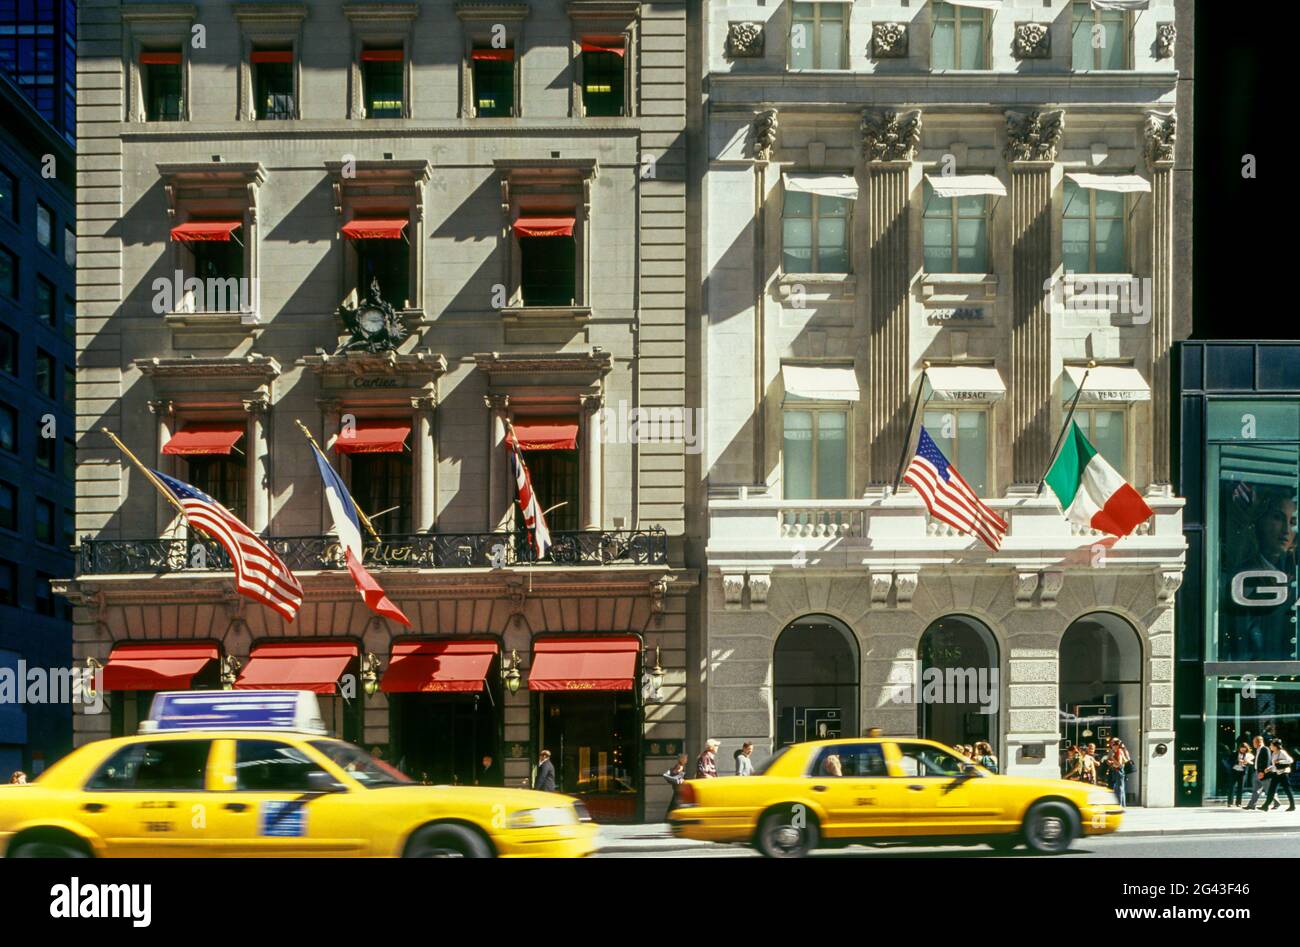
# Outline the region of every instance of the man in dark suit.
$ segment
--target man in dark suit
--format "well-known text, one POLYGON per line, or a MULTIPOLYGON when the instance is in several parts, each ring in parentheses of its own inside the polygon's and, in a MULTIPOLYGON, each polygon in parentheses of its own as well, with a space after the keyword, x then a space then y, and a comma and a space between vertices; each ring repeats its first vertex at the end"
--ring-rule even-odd
POLYGON ((533 790, 552 792, 556 791, 555 769, 550 759, 551 755, 549 750, 543 749, 540 754, 539 761, 534 779, 533 790))
POLYGON ((1255 774, 1252 783, 1252 792, 1248 804, 1243 808, 1248 809, 1254 809, 1256 802, 1265 786, 1265 773, 1268 769, 1270 764, 1270 754, 1262 736, 1255 736, 1253 742, 1255 757, 1255 774))

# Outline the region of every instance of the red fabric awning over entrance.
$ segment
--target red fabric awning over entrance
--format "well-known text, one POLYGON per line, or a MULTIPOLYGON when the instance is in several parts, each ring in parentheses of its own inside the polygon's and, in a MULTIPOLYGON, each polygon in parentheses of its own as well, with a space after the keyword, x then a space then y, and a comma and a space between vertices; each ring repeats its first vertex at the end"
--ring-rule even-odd
POLYGON ((513 421, 514 437, 507 433, 507 444, 513 447, 517 437, 521 450, 575 450, 577 446, 578 422, 573 418, 539 417, 529 418, 525 417, 513 421))
POLYGON ((342 227, 340 233, 348 239, 402 239, 404 230, 409 222, 407 218, 374 218, 370 219, 355 219, 342 227))
POLYGON ((172 228, 170 234, 172 241, 193 242, 228 242, 232 239, 234 231, 242 227, 242 222, 237 220, 209 220, 205 221, 191 221, 172 228))
POLYGON ((136 691, 184 690, 190 688, 194 676, 219 657, 218 647, 213 644, 183 644, 128 643, 115 646, 103 671, 103 690, 108 691, 136 691))
POLYGON ((472 50, 471 55, 472 60, 489 61, 503 61, 508 62, 514 60, 515 52, 513 48, 496 48, 489 47, 485 48, 476 48, 472 50))
POLYGON ((350 436, 339 435, 334 441, 334 450, 339 453, 401 453, 411 430, 411 424, 392 420, 382 420, 372 421, 358 420, 350 436))
POLYGON ((584 37, 581 42, 581 51, 586 52, 606 52, 615 54, 621 57, 625 55, 625 45, 622 37, 584 37))
POLYGON ((244 436, 246 429, 245 423, 241 421, 211 422, 189 424, 182 430, 171 437, 162 448, 162 453, 166 455, 229 455, 238 441, 244 436))
POLYGON ((543 638, 536 642, 528 682, 529 690, 552 691, 592 690, 603 691, 623 691, 633 689, 640 643, 637 638, 628 636, 603 637, 543 638))
POLYGON ((251 62, 255 64, 271 63, 290 64, 293 62, 293 54, 292 50, 256 50, 251 53, 251 62))
POLYGON ((477 692, 483 689, 493 659, 498 652, 498 643, 492 640, 448 640, 401 641, 393 645, 390 664, 382 679, 381 688, 387 693, 424 692, 477 692))
POLYGON ((143 65, 179 65, 182 61, 182 54, 178 51, 145 51, 140 54, 140 63, 143 65))
POLYGON ((361 55, 362 62, 402 62, 404 58, 403 49, 397 48, 395 49, 364 49, 361 55))
POLYGON ((521 216, 516 219, 513 225, 513 232, 520 237, 545 237, 572 236, 575 224, 575 216, 554 215, 556 216, 521 216))
POLYGON ((357 644, 346 642, 279 642, 260 645, 254 648, 245 667, 234 685, 236 689, 308 690, 320 694, 333 694, 339 678, 359 653, 357 644))

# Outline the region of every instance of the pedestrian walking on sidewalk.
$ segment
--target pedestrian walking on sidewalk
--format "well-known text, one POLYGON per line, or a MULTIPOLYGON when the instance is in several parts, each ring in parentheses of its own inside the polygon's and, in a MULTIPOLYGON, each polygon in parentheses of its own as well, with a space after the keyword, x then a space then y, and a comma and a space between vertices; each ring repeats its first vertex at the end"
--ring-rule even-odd
POLYGON ((672 795, 667 809, 665 813, 665 821, 667 821, 668 814, 677 807, 680 787, 687 775, 687 767, 690 759, 687 754, 679 754, 676 764, 663 774, 663 778, 672 786, 672 795))
POLYGON ((1107 758, 1111 789, 1115 792, 1121 808, 1126 808, 1126 798, 1127 776, 1134 772, 1135 766, 1130 755, 1122 741, 1113 736, 1110 743, 1110 752, 1107 758))
POLYGON ((721 743, 715 739, 708 739, 706 743, 706 748, 699 756, 697 760, 696 778, 716 778, 718 774, 716 764, 716 752, 721 743))
POLYGON ((1245 786, 1254 771, 1254 756, 1249 743, 1242 741, 1239 746, 1235 763, 1232 767, 1227 806, 1232 807, 1241 806, 1245 786))
POLYGON ((1285 793, 1289 802, 1288 812, 1296 809, 1294 796, 1290 784, 1290 776, 1294 760, 1283 746, 1281 740, 1276 738, 1271 742, 1270 765, 1267 772, 1269 783, 1268 791, 1262 811, 1268 812, 1271 807, 1276 808, 1281 804, 1275 800, 1279 786, 1285 793))
POLYGON ((753 750, 753 746, 752 742, 747 741, 742 744, 741 748, 736 751, 735 758, 735 774, 738 776, 752 776, 754 772, 753 764, 750 758, 753 750))
POLYGON ((556 792, 556 782, 554 765, 551 761, 551 754, 549 750, 543 749, 540 754, 532 788, 537 791, 556 792))
POLYGON ((1255 804, 1264 788, 1265 773, 1268 769, 1270 762, 1269 749, 1265 746, 1263 737, 1256 735, 1252 742, 1255 758, 1251 778, 1251 785, 1252 791, 1248 803, 1244 808, 1248 810, 1255 808, 1255 804))

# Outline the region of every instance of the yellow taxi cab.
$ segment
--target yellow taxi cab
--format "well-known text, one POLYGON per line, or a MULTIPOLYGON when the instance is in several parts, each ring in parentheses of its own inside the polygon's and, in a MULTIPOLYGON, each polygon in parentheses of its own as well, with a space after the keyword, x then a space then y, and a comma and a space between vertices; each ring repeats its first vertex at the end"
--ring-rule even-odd
POLYGON ((668 819, 676 836, 697 840, 751 844, 768 857, 801 857, 820 847, 839 847, 850 844, 967 845, 984 843, 999 851, 1009 851, 1022 843, 1037 853, 1065 852, 1076 837, 1117 831, 1123 811, 1114 793, 1103 787, 1056 779, 995 775, 940 743, 910 738, 816 740, 780 749, 754 776, 684 781, 668 819))
POLYGON ((142 734, 86 744, 54 764, 33 783, 0 790, 0 850, 6 857, 205 857, 238 856, 513 857, 581 857, 595 850, 597 829, 578 800, 559 794, 489 787, 423 786, 356 746, 325 735, 322 727, 302 726, 282 718, 272 726, 248 721, 264 709, 253 705, 280 699, 283 709, 303 696, 294 692, 243 691, 157 695, 151 719, 164 698, 187 697, 189 724, 142 726, 142 734), (203 715, 196 705, 218 709, 203 715))

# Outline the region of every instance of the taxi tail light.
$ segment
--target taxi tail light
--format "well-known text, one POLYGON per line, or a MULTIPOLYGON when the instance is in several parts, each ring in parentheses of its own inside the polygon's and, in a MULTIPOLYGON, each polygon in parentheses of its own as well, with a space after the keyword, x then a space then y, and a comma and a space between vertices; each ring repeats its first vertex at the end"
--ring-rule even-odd
POLYGON ((677 806, 696 805, 696 797, 695 790, 689 781, 683 781, 678 789, 677 806))

